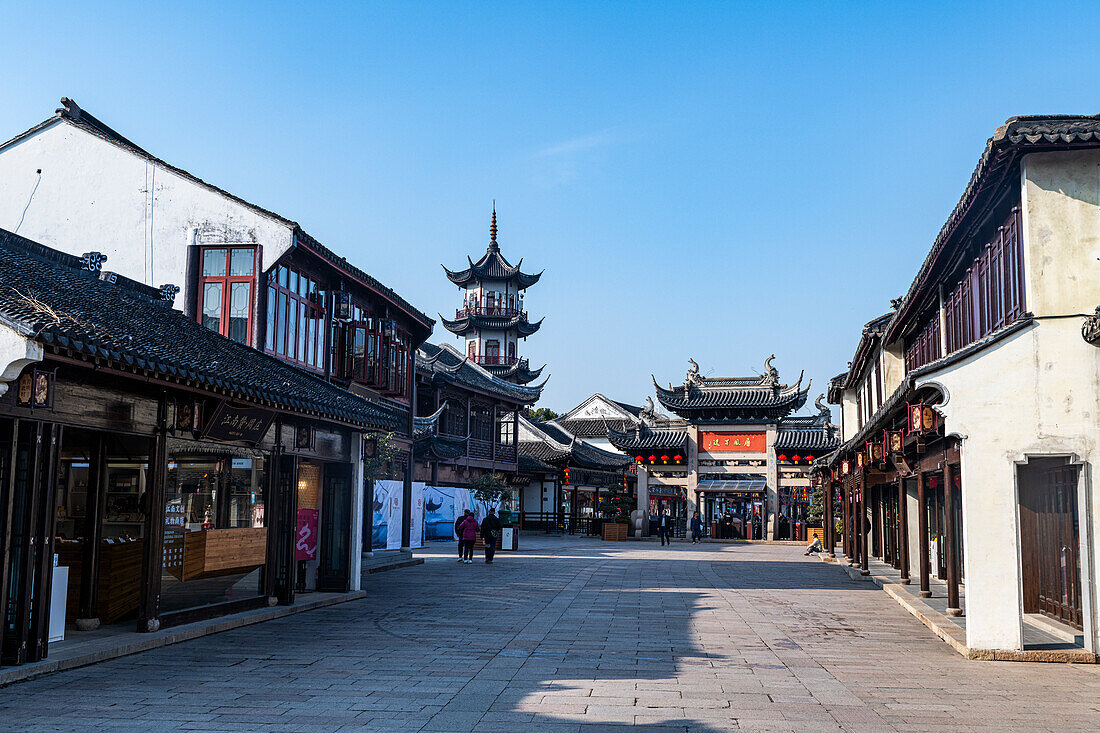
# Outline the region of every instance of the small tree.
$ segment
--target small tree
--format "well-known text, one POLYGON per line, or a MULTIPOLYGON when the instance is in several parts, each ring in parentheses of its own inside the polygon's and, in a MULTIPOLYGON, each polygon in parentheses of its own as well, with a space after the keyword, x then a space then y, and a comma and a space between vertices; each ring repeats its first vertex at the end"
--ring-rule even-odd
POLYGON ((510 499, 512 490, 506 486, 502 477, 498 474, 486 473, 471 482, 470 486, 474 499, 481 505, 483 517, 487 513, 489 508, 501 504, 510 499))
POLYGON ((618 523, 629 523, 631 511, 635 508, 633 497, 627 494, 619 492, 611 492, 599 502, 598 509, 605 519, 611 521, 618 523))
MULTIPOLYGON (((824 514, 824 487, 820 486, 815 488, 810 504, 807 510, 807 522, 809 526, 818 527, 823 526, 824 514)), ((839 520, 841 508, 838 498, 834 494, 833 509, 833 517, 839 520)))
POLYGON ((559 417, 559 414, 548 408, 542 407, 533 409, 529 407, 526 414, 528 418, 535 421, 547 421, 559 417))
POLYGON ((383 435, 376 434, 372 436, 376 442, 376 448, 373 456, 367 457, 363 461, 364 480, 373 482, 378 479, 392 477, 396 470, 391 465, 399 451, 393 440, 394 436, 393 431, 383 435))

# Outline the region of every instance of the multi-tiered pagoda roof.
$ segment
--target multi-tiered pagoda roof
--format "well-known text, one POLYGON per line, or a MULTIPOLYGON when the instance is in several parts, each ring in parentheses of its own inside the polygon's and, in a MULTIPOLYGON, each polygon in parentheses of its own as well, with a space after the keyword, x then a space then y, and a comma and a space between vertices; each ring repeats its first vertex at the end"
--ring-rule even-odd
POLYGON ((693 422, 775 422, 798 410, 805 404, 810 386, 802 387, 802 373, 794 385, 781 384, 778 370, 771 365, 774 355, 765 360, 765 372, 762 376, 723 378, 700 377, 698 365, 689 359, 692 365, 682 386, 663 388, 653 379, 657 397, 663 406, 674 413, 693 422))
POLYGON ((467 312, 461 317, 454 320, 449 320, 440 316, 444 327, 458 336, 466 336, 484 329, 499 330, 515 330, 520 337, 526 338, 539 330, 544 318, 534 323, 530 323, 525 312, 516 312, 505 315, 500 315, 471 312, 475 309, 463 309, 467 312))
POLYGON ((466 287, 480 281, 508 282, 519 289, 525 289, 537 283, 543 273, 531 274, 521 272, 522 259, 513 267, 501 253, 497 240, 497 227, 495 207, 494 207, 490 231, 491 240, 485 254, 475 263, 468 255, 469 266, 465 269, 453 271, 443 266, 449 280, 460 287, 466 287))

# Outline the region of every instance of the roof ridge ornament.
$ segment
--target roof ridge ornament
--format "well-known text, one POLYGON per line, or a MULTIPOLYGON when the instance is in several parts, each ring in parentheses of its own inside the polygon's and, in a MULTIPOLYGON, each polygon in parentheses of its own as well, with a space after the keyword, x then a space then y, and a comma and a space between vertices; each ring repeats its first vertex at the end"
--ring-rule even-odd
POLYGON ((774 388, 778 388, 779 384, 779 370, 771 365, 775 358, 776 358, 774 352, 764 361, 765 373, 762 378, 762 384, 768 385, 774 388))
POLYGON ((700 369, 698 363, 691 358, 687 359, 691 366, 686 375, 684 385, 686 394, 686 389, 689 384, 700 385, 703 380, 700 374, 700 369))
POLYGON ((490 249, 496 248, 499 249, 499 245, 497 245, 497 236, 498 232, 497 217, 495 206, 495 200, 494 198, 492 208, 492 216, 490 230, 490 249))
POLYGON ((107 256, 99 252, 93 251, 82 254, 80 259, 82 263, 82 268, 87 271, 97 273, 101 272, 103 264, 108 260, 107 256))

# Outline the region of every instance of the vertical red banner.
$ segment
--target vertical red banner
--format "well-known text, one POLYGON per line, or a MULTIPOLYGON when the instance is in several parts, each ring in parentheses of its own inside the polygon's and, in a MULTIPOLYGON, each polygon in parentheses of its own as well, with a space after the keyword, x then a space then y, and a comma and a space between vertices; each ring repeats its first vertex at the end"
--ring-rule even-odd
POLYGON ((296 551, 296 561, 303 561, 313 560, 316 554, 318 541, 318 511, 314 509, 299 509, 297 514, 296 551))

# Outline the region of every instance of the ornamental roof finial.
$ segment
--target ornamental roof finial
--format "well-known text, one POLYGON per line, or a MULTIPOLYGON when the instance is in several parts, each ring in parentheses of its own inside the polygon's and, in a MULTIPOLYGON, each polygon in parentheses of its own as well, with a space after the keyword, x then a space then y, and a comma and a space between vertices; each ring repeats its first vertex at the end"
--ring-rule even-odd
POLYGON ((490 229, 491 239, 490 245, 494 245, 496 244, 498 228, 495 207, 495 199, 493 200, 492 217, 491 225, 490 229))

